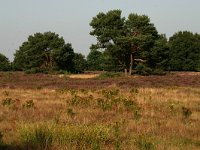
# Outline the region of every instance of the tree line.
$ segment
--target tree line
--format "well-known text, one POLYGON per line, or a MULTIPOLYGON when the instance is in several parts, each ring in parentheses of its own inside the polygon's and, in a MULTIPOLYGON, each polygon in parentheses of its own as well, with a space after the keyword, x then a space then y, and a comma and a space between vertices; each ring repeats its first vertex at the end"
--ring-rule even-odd
POLYGON ((90 47, 90 52, 86 58, 81 53, 75 53, 70 43, 65 43, 64 39, 54 32, 36 33, 34 35, 30 35, 27 40, 21 45, 14 55, 14 60, 11 64, 8 59, 2 54, 0 54, 0 70, 4 71, 9 70, 16 70, 36 72, 44 72, 63 70, 75 73, 84 72, 85 70, 96 71, 96 70, 103 71, 122 71, 126 70, 131 75, 133 72, 141 74, 157 74, 166 71, 200 71, 200 36, 199 34, 186 31, 180 31, 176 33, 168 40, 165 35, 159 34, 156 28, 148 16, 131 13, 127 18, 121 16, 121 10, 112 10, 105 13, 102 12, 93 17, 90 23, 92 30, 89 34, 96 38, 97 42, 90 47))

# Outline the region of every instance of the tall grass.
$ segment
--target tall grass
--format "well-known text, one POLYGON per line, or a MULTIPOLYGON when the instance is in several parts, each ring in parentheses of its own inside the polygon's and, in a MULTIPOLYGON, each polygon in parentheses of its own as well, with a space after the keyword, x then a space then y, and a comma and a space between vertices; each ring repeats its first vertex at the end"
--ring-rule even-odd
POLYGON ((53 145, 59 145, 61 146, 71 148, 69 147, 74 147, 78 149, 101 149, 110 139, 111 141, 111 128, 108 127, 103 125, 75 125, 61 126, 49 123, 41 124, 21 124, 20 127, 19 131, 21 139, 21 141, 27 148, 36 149, 49 149, 53 145))

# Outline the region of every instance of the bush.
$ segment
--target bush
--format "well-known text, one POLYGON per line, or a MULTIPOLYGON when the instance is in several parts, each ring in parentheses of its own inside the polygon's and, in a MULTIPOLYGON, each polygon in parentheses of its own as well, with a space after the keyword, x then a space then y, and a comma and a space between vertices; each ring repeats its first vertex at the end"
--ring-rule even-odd
POLYGON ((33 100, 30 100, 26 101, 23 105, 24 108, 30 108, 34 107, 34 103, 33 100))
POLYGON ((146 135, 139 135, 139 136, 136 140, 136 144, 139 149, 142 150, 150 150, 155 149, 155 144, 151 141, 153 141, 151 138, 146 135))
POLYGON ((10 98, 7 98, 2 100, 2 105, 5 106, 10 106, 13 102, 14 101, 10 98))
POLYGON ((182 114, 185 119, 189 118, 192 114, 192 112, 189 108, 183 107, 182 108, 182 114))
POLYGON ((100 79, 113 78, 119 77, 122 76, 122 73, 118 72, 106 72, 101 74, 96 78, 100 79))
POLYGON ((30 74, 43 73, 47 74, 49 72, 47 70, 38 68, 32 68, 24 71, 26 72, 24 73, 30 74))
POLYGON ((161 69, 158 68, 152 71, 153 76, 154 75, 166 75, 166 73, 163 69, 159 68, 161 69))
POLYGON ((152 74, 152 69, 148 67, 143 64, 141 64, 141 63, 137 65, 135 69, 137 74, 144 75, 148 75, 152 74))

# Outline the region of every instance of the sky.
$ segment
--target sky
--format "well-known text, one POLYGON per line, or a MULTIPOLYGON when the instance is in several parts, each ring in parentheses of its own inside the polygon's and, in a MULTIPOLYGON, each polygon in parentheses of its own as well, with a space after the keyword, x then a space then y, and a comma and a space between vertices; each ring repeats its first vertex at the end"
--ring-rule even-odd
POLYGON ((146 14, 154 24, 160 34, 166 34, 168 38, 176 32, 185 30, 200 34, 200 0, 0 0, 0 52, 10 59, 12 61, 16 50, 21 46, 23 42, 27 41, 28 36, 38 32, 42 33, 48 31, 55 32, 64 38, 66 43, 71 43, 75 52, 84 54, 86 57, 90 50, 89 48, 91 44, 96 42, 96 39, 89 34, 92 29, 89 24, 93 18, 100 12, 106 12, 110 10, 117 9, 122 10, 122 16, 127 17, 131 13, 136 13, 140 15, 146 14))

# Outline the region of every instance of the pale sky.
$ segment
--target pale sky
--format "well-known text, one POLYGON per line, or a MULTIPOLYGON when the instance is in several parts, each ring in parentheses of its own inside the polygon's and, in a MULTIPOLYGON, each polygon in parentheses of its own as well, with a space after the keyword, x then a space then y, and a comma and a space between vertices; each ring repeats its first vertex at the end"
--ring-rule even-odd
POLYGON ((7 56, 12 62, 13 58, 13 55, 22 43, 27 40, 27 37, 37 32, 43 32, 50 31, 55 32, 64 38, 67 43, 72 43, 75 52, 79 52, 85 55, 89 53, 89 46, 96 41, 95 38, 89 35, 91 28, 89 24, 93 17, 97 15, 100 12, 106 12, 110 10, 117 9, 122 10, 122 15, 126 17, 131 13, 137 13, 141 15, 144 14, 150 17, 151 21, 156 27, 159 33, 166 34, 168 38, 176 32, 185 30, 200 33, 200 0, 0 0, 0 52, 7 56))

